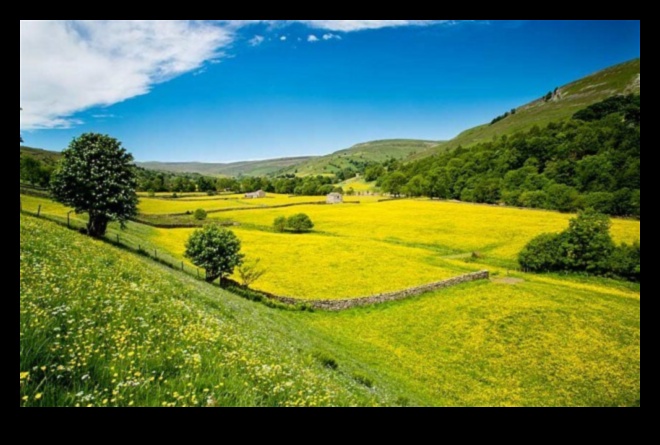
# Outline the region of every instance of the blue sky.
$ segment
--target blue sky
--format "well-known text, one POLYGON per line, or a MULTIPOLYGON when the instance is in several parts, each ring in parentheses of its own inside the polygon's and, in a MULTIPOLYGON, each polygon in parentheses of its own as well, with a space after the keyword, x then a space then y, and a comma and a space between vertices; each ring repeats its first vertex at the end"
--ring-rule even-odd
POLYGON ((138 160, 222 162, 329 153, 365 141, 390 138, 449 139, 465 129, 486 122, 505 111, 541 96, 547 91, 598 70, 640 56, 640 23, 636 21, 396 21, 209 21, 203 22, 21 21, 21 131, 27 145, 56 150, 64 149, 73 137, 85 132, 102 132, 119 138, 138 160))

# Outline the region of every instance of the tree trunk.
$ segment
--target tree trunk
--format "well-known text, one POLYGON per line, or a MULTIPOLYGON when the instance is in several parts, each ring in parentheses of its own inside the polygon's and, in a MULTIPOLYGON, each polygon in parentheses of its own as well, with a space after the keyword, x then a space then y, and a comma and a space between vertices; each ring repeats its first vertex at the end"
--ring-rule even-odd
POLYGON ((93 237, 100 238, 104 236, 107 230, 109 219, 104 215, 92 215, 90 214, 88 223, 87 228, 88 235, 93 237))
POLYGON ((206 277, 205 279, 207 283, 212 283, 217 280, 220 276, 219 274, 212 272, 206 271, 206 277))

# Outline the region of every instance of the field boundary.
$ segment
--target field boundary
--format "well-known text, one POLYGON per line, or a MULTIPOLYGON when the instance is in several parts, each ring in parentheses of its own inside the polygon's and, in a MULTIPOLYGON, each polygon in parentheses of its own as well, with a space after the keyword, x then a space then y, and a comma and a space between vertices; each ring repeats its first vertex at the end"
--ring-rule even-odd
POLYGON ((470 273, 440 281, 402 290, 365 297, 335 300, 305 300, 288 297, 283 297, 261 292, 269 298, 273 299, 285 304, 294 305, 304 304, 309 306, 313 309, 331 311, 340 311, 358 307, 402 300, 440 289, 451 287, 461 284, 481 280, 488 280, 490 277, 490 272, 486 270, 470 273))
MULTIPOLYGON (((312 202, 306 202, 282 204, 260 206, 256 205, 254 206, 231 208, 210 210, 206 211, 209 214, 243 211, 253 211, 274 209, 298 206, 319 205, 338 205, 336 204, 329 204, 324 201, 314 201, 312 202)), ((144 213, 140 213, 140 215, 170 217, 188 216, 193 214, 189 211, 189 212, 164 214, 144 213)), ((361 204, 361 201, 348 201, 341 204, 361 204)), ((203 206, 199 207, 203 209, 203 206)))

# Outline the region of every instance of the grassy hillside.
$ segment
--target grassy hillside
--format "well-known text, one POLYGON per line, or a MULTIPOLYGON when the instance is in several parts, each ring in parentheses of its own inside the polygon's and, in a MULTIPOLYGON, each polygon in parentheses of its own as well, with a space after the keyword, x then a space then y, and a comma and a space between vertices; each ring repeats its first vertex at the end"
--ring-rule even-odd
MULTIPOLYGON (((559 88, 557 94, 547 102, 540 98, 533 102, 518 108, 516 113, 492 125, 486 124, 465 131, 442 147, 444 149, 456 148, 460 145, 466 147, 482 141, 488 141, 495 137, 530 129, 533 125, 544 126, 551 122, 570 118, 577 111, 614 95, 636 93, 640 93, 640 59, 635 59, 603 70, 559 88)), ((555 86, 549 85, 548 89, 553 90, 555 86)), ((436 151, 432 151, 425 154, 430 154, 436 151)))
POLYGON ((442 142, 414 140, 382 140, 358 144, 350 148, 336 152, 326 156, 312 159, 298 165, 284 169, 279 173, 295 173, 301 176, 332 174, 352 166, 356 163, 373 162, 383 162, 391 158, 405 159, 413 154, 423 152, 435 147, 441 146, 442 142))
POLYGON ((257 161, 249 161, 223 164, 219 163, 173 163, 151 162, 137 163, 137 165, 146 169, 176 173, 197 173, 212 176, 226 176, 233 177, 241 175, 248 176, 266 176, 286 168, 310 161, 314 157, 296 157, 257 161))
POLYGON ((20 405, 25 406, 289 406, 368 405, 388 402, 382 391, 369 389, 352 374, 350 363, 343 362, 341 369, 335 369, 332 359, 310 329, 291 321, 286 313, 248 302, 141 258, 44 221, 21 215, 20 229, 20 405))
POLYGON ((59 160, 61 156, 60 152, 56 152, 40 149, 24 146, 20 146, 20 152, 21 156, 27 156, 32 157, 46 164, 51 165, 56 164, 59 160))
POLYGON ((503 270, 492 281, 464 285, 399 302, 338 313, 280 311, 249 302, 137 256, 46 222, 22 215, 20 238, 20 405, 25 406, 77 405, 84 406, 163 406, 418 405, 443 406, 633 406, 641 404, 641 326, 639 285, 599 279, 522 274, 504 278, 503 270))

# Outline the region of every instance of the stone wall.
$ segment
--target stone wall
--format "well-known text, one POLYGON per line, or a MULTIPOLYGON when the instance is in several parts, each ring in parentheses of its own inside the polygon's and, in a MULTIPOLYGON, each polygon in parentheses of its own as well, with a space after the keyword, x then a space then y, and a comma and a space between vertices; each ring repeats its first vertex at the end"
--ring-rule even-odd
POLYGON ((489 279, 490 275, 488 271, 480 271, 459 276, 438 282, 428 284, 399 291, 352 299, 332 300, 306 300, 270 295, 268 297, 286 304, 290 304, 294 305, 303 303, 315 309, 331 311, 339 311, 361 306, 371 305, 404 299, 440 289, 478 280, 485 280, 489 279))

